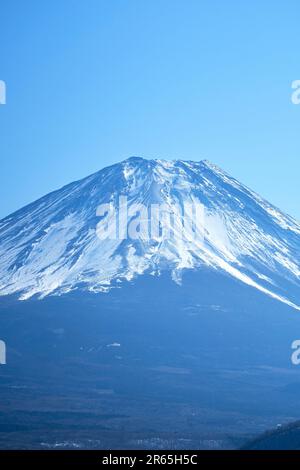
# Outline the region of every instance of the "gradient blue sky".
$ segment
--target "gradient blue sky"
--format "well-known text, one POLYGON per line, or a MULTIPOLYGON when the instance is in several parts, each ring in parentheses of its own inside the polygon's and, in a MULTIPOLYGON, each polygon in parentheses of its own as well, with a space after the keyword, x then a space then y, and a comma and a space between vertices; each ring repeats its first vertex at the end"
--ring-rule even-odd
POLYGON ((0 153, 1 163, 0 186, 0 218, 54 189, 132 155, 156 158, 208 159, 217 164, 284 210, 300 219, 299 195, 300 153, 300 107, 291 104, 291 82, 300 78, 299 22, 300 14, 300 1, 182 0, 147 0, 25 1, 7 0, 0 3, 0 78, 7 83, 7 104, 0 107, 0 153))

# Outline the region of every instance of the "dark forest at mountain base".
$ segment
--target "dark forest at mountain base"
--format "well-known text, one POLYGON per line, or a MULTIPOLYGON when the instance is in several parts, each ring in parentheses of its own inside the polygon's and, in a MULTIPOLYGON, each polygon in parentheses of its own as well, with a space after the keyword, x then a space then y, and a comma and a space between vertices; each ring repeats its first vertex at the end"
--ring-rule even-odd
POLYGON ((300 369, 291 364, 291 343, 300 333, 300 318, 294 310, 225 275, 205 271, 187 273, 181 286, 174 283, 169 276, 145 277, 104 294, 74 293, 63 296, 20 302, 11 297, 1 299, 0 329, 7 344, 7 365, 0 367, 0 448, 7 448, 205 448, 209 449, 238 448, 268 429, 299 419, 299 404, 300 369))

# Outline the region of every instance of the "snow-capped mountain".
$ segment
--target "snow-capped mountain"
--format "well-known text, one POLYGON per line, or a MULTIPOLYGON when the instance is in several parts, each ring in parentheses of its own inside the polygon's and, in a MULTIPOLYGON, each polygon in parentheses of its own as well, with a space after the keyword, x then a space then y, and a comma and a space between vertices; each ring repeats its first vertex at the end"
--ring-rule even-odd
POLYGON ((36 295, 42 297, 52 294, 62 294, 79 288, 94 291, 105 291, 144 274, 160 275, 164 271, 170 272, 175 282, 180 283, 185 270, 199 270, 203 267, 222 272, 274 298, 300 310, 300 224, 292 218, 286 215, 210 162, 147 160, 137 157, 132 157, 47 195, 0 221, 0 296, 18 293, 20 300, 36 295), (97 210, 101 204, 110 204, 118 217, 120 209, 118 203, 120 196, 126 196, 129 210, 134 205, 162 204, 168 207, 182 207, 186 204, 201 204, 205 209, 202 235, 191 240, 184 240, 176 235, 170 238, 159 237, 147 239, 115 238, 100 239, 97 235, 97 228, 100 219, 97 210))

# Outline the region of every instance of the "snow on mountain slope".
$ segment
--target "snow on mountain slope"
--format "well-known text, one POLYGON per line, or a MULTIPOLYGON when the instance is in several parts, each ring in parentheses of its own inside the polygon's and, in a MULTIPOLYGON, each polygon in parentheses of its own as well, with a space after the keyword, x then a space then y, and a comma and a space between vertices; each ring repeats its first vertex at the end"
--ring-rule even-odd
POLYGON ((118 164, 111 166, 49 194, 0 221, 0 295, 19 293, 20 299, 26 299, 34 295, 41 297, 51 294, 62 294, 78 288, 104 292, 117 282, 125 281, 147 272, 156 275, 166 270, 170 271, 174 280, 179 283, 184 269, 200 269, 204 265, 228 274, 244 283, 300 310, 300 224, 277 209, 211 163, 207 162, 147 160, 137 157, 133 157, 118 164), (99 239, 95 233, 98 222, 97 209, 101 204, 110 203, 118 215, 119 196, 127 196, 129 208, 135 204, 164 204, 171 207, 183 207, 184 203, 201 204, 205 207, 204 235, 189 241, 184 241, 176 235, 170 238, 152 237, 148 239, 99 239))

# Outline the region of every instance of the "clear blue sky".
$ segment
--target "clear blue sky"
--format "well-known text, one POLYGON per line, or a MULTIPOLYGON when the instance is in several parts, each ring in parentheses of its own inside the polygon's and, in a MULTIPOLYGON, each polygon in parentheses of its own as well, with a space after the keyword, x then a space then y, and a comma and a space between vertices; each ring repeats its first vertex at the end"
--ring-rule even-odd
POLYGON ((132 155, 158 158, 208 159, 217 164, 284 210, 300 219, 299 195, 300 155, 300 107, 291 103, 291 82, 300 78, 299 22, 300 14, 300 0, 253 0, 248 2, 239 0, 98 0, 22 1, 12 0, 0 3, 0 78, 7 83, 7 104, 0 107, 0 153, 1 163, 0 186, 0 218, 48 192, 132 155))

